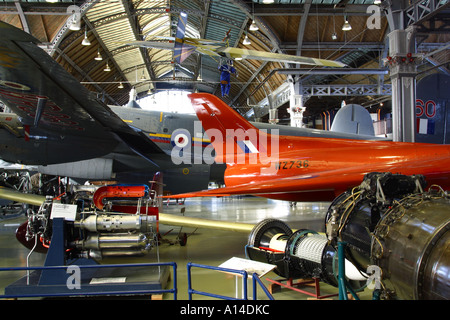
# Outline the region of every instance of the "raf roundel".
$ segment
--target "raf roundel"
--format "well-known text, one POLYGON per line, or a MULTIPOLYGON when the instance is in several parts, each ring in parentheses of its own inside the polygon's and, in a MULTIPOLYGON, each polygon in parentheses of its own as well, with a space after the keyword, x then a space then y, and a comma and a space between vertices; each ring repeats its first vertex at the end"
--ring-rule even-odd
POLYGON ((184 148, 190 145, 191 141, 191 137, 189 131, 184 129, 177 129, 172 133, 171 137, 171 141, 172 145, 177 147, 180 148, 184 148))

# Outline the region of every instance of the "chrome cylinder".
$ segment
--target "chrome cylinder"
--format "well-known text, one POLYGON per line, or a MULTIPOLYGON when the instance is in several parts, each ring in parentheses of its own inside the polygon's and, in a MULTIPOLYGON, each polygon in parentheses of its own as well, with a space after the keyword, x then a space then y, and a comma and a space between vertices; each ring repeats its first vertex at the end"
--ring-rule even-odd
POLYGON ((131 230, 129 231, 139 230, 143 232, 148 232, 149 230, 152 217, 150 216, 135 215, 129 214, 103 214, 99 215, 93 214, 81 220, 75 222, 75 226, 80 228, 91 232, 120 231, 131 230))
POLYGON ((111 249, 119 249, 117 250, 132 248, 147 248, 149 245, 149 240, 145 234, 139 233, 135 234, 123 233, 113 233, 111 234, 94 234, 88 235, 86 239, 77 241, 74 243, 76 247, 83 250, 90 249, 96 250, 111 249))
POLYGON ((97 260, 102 260, 103 258, 110 257, 114 257, 135 256, 140 256, 146 254, 148 251, 148 249, 142 248, 129 248, 125 250, 124 249, 120 250, 116 249, 93 250, 91 250, 87 251, 87 257, 97 260))

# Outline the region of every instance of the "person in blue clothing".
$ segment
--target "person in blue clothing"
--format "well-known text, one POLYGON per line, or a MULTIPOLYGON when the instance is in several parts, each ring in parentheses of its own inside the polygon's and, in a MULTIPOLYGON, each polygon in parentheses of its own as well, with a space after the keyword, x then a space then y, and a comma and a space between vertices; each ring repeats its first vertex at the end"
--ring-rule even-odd
POLYGON ((229 95, 230 87, 231 87, 230 82, 232 73, 235 74, 237 73, 236 69, 233 66, 233 61, 229 59, 228 64, 224 64, 218 67, 221 72, 220 77, 220 81, 222 96, 224 97, 229 95))

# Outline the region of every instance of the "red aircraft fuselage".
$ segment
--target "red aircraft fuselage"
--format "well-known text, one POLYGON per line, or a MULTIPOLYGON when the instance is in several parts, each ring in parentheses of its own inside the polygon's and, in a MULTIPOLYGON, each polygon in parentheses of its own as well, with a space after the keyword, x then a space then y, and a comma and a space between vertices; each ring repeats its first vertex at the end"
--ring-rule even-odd
POLYGON ((387 141, 373 141, 283 136, 270 135, 257 129, 217 97, 207 94, 191 94, 190 98, 205 131, 211 140, 216 152, 216 162, 224 162, 228 165, 225 174, 226 187, 212 190, 176 195, 181 198, 199 196, 223 196, 237 194, 251 194, 269 198, 293 201, 331 201, 339 194, 361 183, 365 174, 372 172, 388 172, 407 175, 424 175, 429 185, 436 184, 447 190, 450 186, 450 146, 418 143, 407 143, 387 141))

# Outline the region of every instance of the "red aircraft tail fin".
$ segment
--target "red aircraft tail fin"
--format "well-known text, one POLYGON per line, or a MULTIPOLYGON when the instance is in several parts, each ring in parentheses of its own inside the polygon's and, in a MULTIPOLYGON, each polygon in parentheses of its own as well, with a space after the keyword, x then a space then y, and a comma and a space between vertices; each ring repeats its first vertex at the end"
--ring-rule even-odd
POLYGON ((226 104, 218 97, 210 94, 200 93, 189 95, 190 99, 198 117, 201 122, 206 134, 210 139, 216 153, 216 162, 221 163, 233 164, 256 163, 262 161, 264 157, 268 157, 268 153, 272 148, 272 136, 263 130, 259 130, 226 104))

